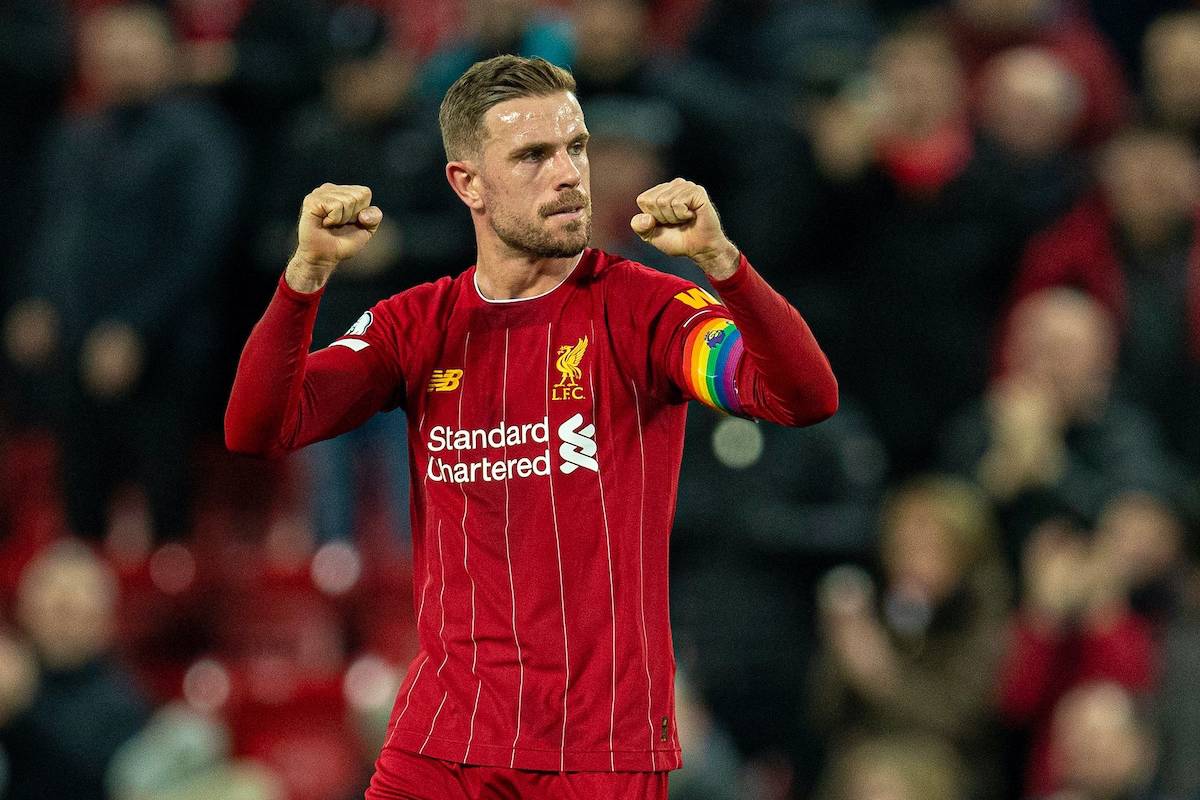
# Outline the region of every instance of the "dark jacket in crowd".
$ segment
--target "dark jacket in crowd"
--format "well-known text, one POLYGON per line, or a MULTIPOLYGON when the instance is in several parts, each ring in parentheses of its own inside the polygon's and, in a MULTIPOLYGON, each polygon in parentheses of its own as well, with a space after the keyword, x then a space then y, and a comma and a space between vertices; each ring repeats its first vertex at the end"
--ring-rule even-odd
POLYGON ((1156 252, 1138 252, 1125 242, 1106 204, 1098 197, 1087 197, 1057 224, 1034 237, 1024 255, 1015 288, 1016 300, 1053 286, 1069 286, 1085 291, 1122 321, 1121 348, 1116 393, 1137 403, 1156 417, 1173 449, 1195 469, 1200 469, 1200 359, 1200 208, 1156 252))
POLYGON ((820 206, 825 223, 818 251, 824 260, 840 269, 841 312, 829 315, 835 326, 824 333, 833 366, 844 386, 864 400, 893 458, 896 473, 903 474, 931 465, 938 431, 949 416, 982 391, 987 380, 989 346, 1014 274, 1021 244, 1038 223, 1023 206, 1007 162, 986 145, 979 144, 962 170, 935 186, 908 187, 898 175, 878 167, 853 184, 829 185, 820 206))
MULTIPOLYGON (((836 417, 816 426, 796 430, 724 416, 698 406, 690 410, 672 542, 672 620, 681 660, 721 726, 728 730, 744 755, 783 749, 805 770, 815 764, 814 739, 803 723, 804 688, 797 678, 813 649, 811 589, 820 571, 844 560, 864 558, 870 549, 885 468, 883 450, 860 409, 845 399, 836 417)), ((801 775, 801 784, 814 776, 801 775)))
POLYGON ((209 105, 180 96, 64 120, 50 139, 44 155, 32 252, 23 265, 25 296, 46 298, 60 311, 67 362, 96 323, 109 320, 129 324, 143 339, 152 362, 168 355, 177 364, 211 348, 213 333, 208 297, 234 222, 243 164, 239 142, 225 120, 209 105))
MULTIPOLYGON (((1161 433, 1154 419, 1138 407, 1112 399, 1097 420, 1070 425, 1064 436, 1068 462, 1054 485, 1026 489, 997 509, 1009 539, 1005 544, 1012 556, 1023 539, 1038 523, 1053 517, 1090 522, 1096 519, 1107 501, 1124 491, 1141 490, 1171 500, 1179 490, 1178 474, 1163 442, 1161 433)), ((971 479, 976 475, 977 466, 990 445, 991 426, 985 402, 977 400, 951 420, 944 431, 941 460, 943 468, 971 479)))
POLYGON ((6 760, 8 784, 3 796, 9 800, 106 800, 105 776, 110 762, 117 749, 141 729, 149 716, 149 707, 125 672, 109 659, 101 659, 75 670, 41 672, 39 687, 32 706, 0 728, 0 747, 6 760))
MULTIPOLYGON (((12 0, 0 0, 0 74, 6 77, 0 84, 0 105, 4 110, 0 117, 0 188, 11 196, 23 196, 29 191, 35 155, 48 125, 58 112, 71 63, 71 40, 65 5, 61 0, 47 0, 33 4, 12 0)), ((14 245, 22 237, 6 237, 0 244, 0 257, 8 270, 10 261, 20 255, 14 245)), ((8 280, 0 286, 0 310, 4 309, 12 288, 8 280)))

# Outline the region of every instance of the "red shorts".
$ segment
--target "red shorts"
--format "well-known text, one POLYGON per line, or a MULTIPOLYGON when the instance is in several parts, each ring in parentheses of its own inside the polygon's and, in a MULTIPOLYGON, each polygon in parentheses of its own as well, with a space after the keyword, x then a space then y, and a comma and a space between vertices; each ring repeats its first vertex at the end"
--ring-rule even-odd
POLYGON ((462 764, 428 757, 388 747, 380 756, 365 797, 369 800, 668 800, 668 772, 546 772, 462 764))

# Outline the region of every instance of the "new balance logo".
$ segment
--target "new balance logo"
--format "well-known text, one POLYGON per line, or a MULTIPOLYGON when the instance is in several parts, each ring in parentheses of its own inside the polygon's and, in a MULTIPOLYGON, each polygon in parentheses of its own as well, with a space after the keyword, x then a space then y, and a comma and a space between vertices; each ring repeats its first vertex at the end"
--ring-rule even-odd
POLYGON ((428 392, 448 392, 456 390, 459 386, 463 375, 463 370, 459 369, 435 369, 431 375, 428 387, 428 392))
POLYGON ((558 427, 558 434, 562 442, 559 449, 559 454, 564 463, 560 466, 562 473, 570 474, 581 467, 598 473, 598 462, 594 457, 598 451, 595 439, 595 425, 590 423, 581 428, 584 419, 581 413, 577 413, 558 427))
POLYGON ((694 309, 699 310, 711 305, 720 305, 720 301, 708 292, 698 287, 693 287, 687 291, 676 294, 674 298, 694 309))

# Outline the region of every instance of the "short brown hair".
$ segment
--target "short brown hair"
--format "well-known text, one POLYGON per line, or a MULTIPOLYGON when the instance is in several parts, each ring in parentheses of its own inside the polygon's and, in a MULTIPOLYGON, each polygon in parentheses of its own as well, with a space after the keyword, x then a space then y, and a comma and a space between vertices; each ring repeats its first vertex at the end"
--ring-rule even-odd
POLYGON ((529 58, 512 55, 500 55, 474 64, 449 88, 440 106, 439 120, 446 157, 452 161, 477 153, 483 142, 483 117, 487 110, 502 102, 517 98, 546 96, 564 91, 575 92, 576 84, 571 73, 541 58, 529 58))

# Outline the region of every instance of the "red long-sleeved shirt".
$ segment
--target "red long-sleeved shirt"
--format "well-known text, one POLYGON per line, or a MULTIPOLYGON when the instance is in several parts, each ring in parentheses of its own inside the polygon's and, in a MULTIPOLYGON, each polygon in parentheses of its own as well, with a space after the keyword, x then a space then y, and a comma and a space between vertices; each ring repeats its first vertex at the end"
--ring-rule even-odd
POLYGON ((715 284, 723 303, 689 282, 589 248, 563 283, 541 297, 489 302, 478 291, 473 270, 411 289, 379 303, 330 347, 308 354, 319 294, 301 295, 282 282, 243 352, 226 415, 226 443, 235 451, 275 456, 353 428, 376 412, 402 406, 408 414, 413 506, 414 605, 421 647, 399 692, 384 746, 465 763, 544 770, 668 771, 681 765, 673 708, 674 665, 668 617, 667 554, 684 435, 685 401, 691 397, 737 413, 797 426, 820 421, 837 409, 837 386, 827 361, 800 315, 741 258, 736 274, 715 284))
POLYGON ((1092 682, 1111 681, 1141 694, 1153 686, 1154 647, 1149 622, 1131 612, 1126 612, 1104 627, 1089 626, 1065 631, 1051 631, 1040 627, 1025 615, 1017 615, 1011 633, 1011 643, 1001 668, 999 683, 999 708, 1002 718, 1011 725, 1030 728, 1032 735, 1030 761, 1026 778, 1026 791, 1029 797, 1046 797, 1061 789, 1055 767, 1052 736, 1053 714, 1058 701, 1072 689, 1092 682))

